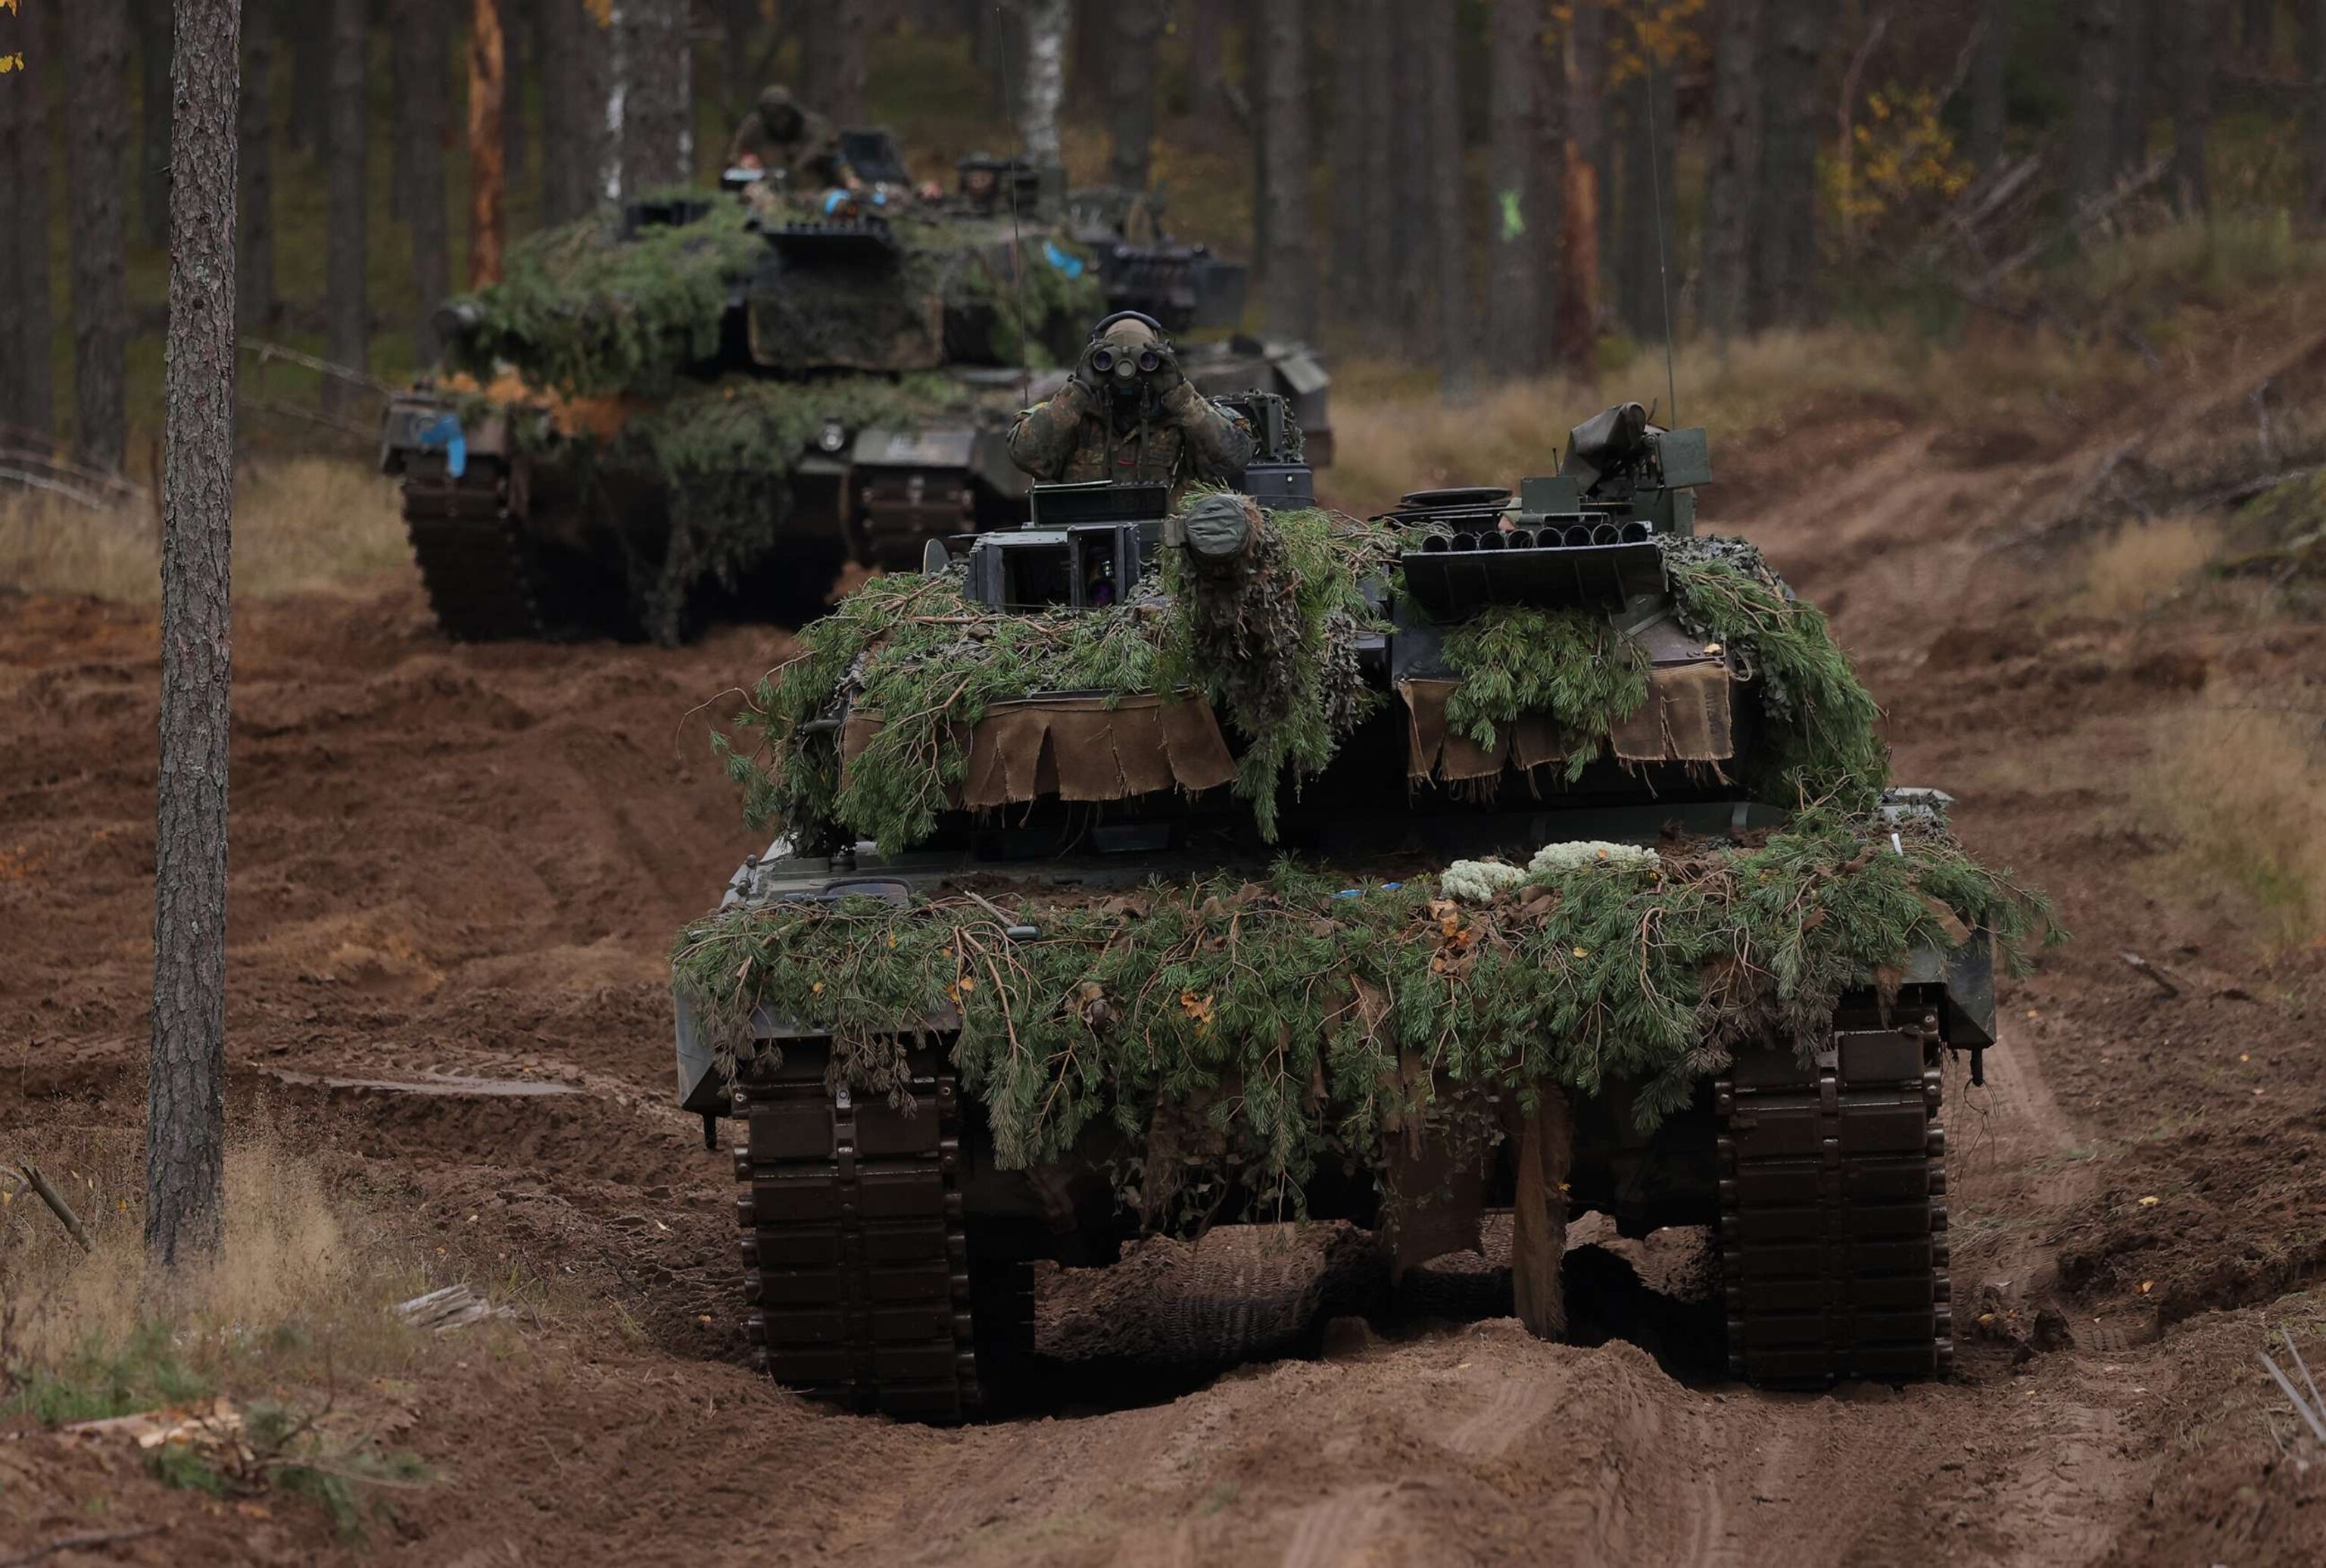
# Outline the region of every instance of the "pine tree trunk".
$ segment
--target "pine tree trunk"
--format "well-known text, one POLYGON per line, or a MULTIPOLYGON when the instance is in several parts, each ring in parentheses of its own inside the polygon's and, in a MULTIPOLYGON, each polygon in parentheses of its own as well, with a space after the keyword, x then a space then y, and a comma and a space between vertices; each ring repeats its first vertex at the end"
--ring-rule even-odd
POLYGON ((54 118, 50 84, 65 79, 66 42, 44 7, 24 8, 16 19, 18 48, 28 62, 22 90, 6 95, 15 103, 15 134, 0 152, 0 170, 13 169, 10 182, 16 205, 16 219, 0 233, 0 245, 14 259, 13 308, 0 326, 0 348, 7 348, 14 362, 12 411, 1 415, 39 439, 53 436, 55 421, 52 377, 54 318, 51 255, 52 177, 54 118))
POLYGON ((414 343, 416 357, 423 365, 433 363, 441 350, 433 317, 450 293, 449 218, 444 150, 451 117, 451 18, 448 0, 405 0, 400 26, 414 36, 413 66, 408 83, 410 149, 408 212, 415 311, 414 343))
POLYGON ((1266 156, 1261 199, 1268 211, 1268 248, 1261 257, 1264 322, 1270 333, 1301 339, 1314 335, 1316 273, 1310 213, 1311 158, 1305 59, 1306 32, 1302 0, 1261 0, 1258 78, 1266 127, 1266 156))
MULTIPOLYGON (((803 14, 803 89, 809 105, 842 127, 861 125, 864 116, 867 18, 863 0, 805 0, 795 8, 803 14)), ((1051 0, 1033 0, 1037 9, 1051 0)), ((1055 0, 1063 8, 1068 0, 1055 0)))
MULTIPOLYGON (((752 41, 758 16, 756 0, 718 0, 717 8, 721 34, 721 107, 723 123, 732 125, 752 106, 758 85, 748 79, 753 58, 752 41)), ((542 14, 558 9, 558 0, 547 0, 542 14)))
POLYGON ((239 331, 248 336, 271 333, 276 311, 274 269, 273 131, 274 125, 271 95, 275 46, 274 20, 267 5, 248 5, 242 29, 244 57, 237 127, 240 233, 237 287, 239 331))
POLYGON ((1706 180, 1700 312, 1705 329, 1725 338, 1746 327, 1753 239, 1753 218, 1759 161, 1761 105, 1756 75, 1761 42, 1762 0, 1724 0, 1715 51, 1711 141, 1706 180))
POLYGON ((1436 348, 1442 393, 1448 401, 1465 401, 1474 390, 1476 362, 1476 335, 1470 275, 1469 202, 1465 179, 1458 60, 1462 34, 1459 0, 1424 0, 1418 7, 1425 18, 1427 46, 1419 61, 1427 77, 1427 116, 1428 157, 1436 176, 1431 182, 1431 230, 1434 243, 1422 248, 1433 262, 1439 304, 1436 348))
MULTIPOLYGON (((326 254, 326 355, 338 364, 358 371, 368 369, 368 29, 365 0, 330 0, 331 70, 326 254)), ((351 403, 349 386, 335 376, 324 378, 325 406, 338 409, 351 403)))
POLYGON ((1532 365, 1544 369, 1558 363, 1556 332, 1563 237, 1566 115, 1564 45, 1540 49, 1535 55, 1537 125, 1531 187, 1538 267, 1533 289, 1536 328, 1532 344, 1532 365))
POLYGON ((1975 171, 1982 175, 1996 166, 2002 157, 2006 124, 2005 76, 2009 49, 2010 0, 1979 0, 1977 26, 1981 29, 1974 51, 1968 84, 1971 96, 1969 133, 1966 151, 1975 171))
MULTIPOLYGON (((626 65, 621 129, 621 188, 627 199, 684 181, 691 175, 691 59, 686 34, 687 0, 626 0, 620 10, 624 33, 619 54, 626 65)), ((511 112, 505 87, 502 113, 511 112)))
POLYGON ((1151 180, 1152 145, 1156 129, 1158 48, 1166 20, 1167 0, 1117 0, 1112 9, 1107 111, 1111 132, 1110 182, 1125 190, 1146 190, 1151 180))
POLYGON ((1020 131, 1027 161, 1039 170, 1063 165, 1063 156, 1058 121, 1064 93, 1070 11, 1068 0, 1026 0, 1026 54, 1020 131))
POLYGON ((126 449, 125 365, 126 339, 125 172, 126 117, 119 112, 127 89, 128 43, 125 0, 78 0, 64 14, 70 42, 70 71, 66 97, 69 128, 75 420, 73 442, 81 460, 102 469, 119 470, 126 449))
MULTIPOLYGON (((1326 161, 1331 172, 1332 192, 1330 279, 1332 315, 1342 322, 1360 322, 1372 309, 1376 284, 1368 269, 1374 251, 1369 228, 1377 219, 1376 199, 1384 195, 1382 181, 1368 165, 1373 145, 1373 121, 1386 116, 1386 105, 1372 98, 1374 57, 1382 47, 1383 0, 1353 0, 1335 14, 1333 38, 1335 78, 1333 130, 1326 161)), ((1384 135, 1379 147, 1385 162, 1388 144, 1384 135)))
POLYGON ((2251 68, 2266 69, 2273 55, 2278 0, 2239 0, 2238 17, 2238 55, 2241 62, 2251 68))
POLYGON ((2306 183, 2305 216, 2314 219, 2326 216, 2326 0, 2302 0, 2297 14, 2300 27, 2301 67, 2306 84, 2302 101, 2301 122, 2306 183))
POLYGON ((21 20, 12 15, 8 26, 0 26, 0 54, 23 52, 26 63, 23 74, 14 76, 0 94, 0 299, 12 302, 8 312, 0 314, 0 441, 8 439, 7 427, 18 425, 22 383, 33 355, 23 337, 14 304, 23 294, 22 274, 26 249, 14 238, 45 217, 40 207, 45 192, 23 179, 22 162, 32 118, 49 70, 49 62, 21 48, 21 20))
MULTIPOLYGON (((1187 18, 1186 107, 1189 116, 1196 122, 1198 135, 1215 142, 1232 124, 1227 92, 1223 45, 1233 8, 1233 0, 1187 0, 1192 15, 1187 18)), ((1352 0, 1353 4, 1363 5, 1365 0, 1352 0)))
MULTIPOLYGON (((503 173, 500 162, 505 144, 500 128, 504 88, 504 60, 498 0, 473 0, 468 66, 467 140, 470 183, 469 286, 474 290, 502 280, 505 229, 503 173)), ((619 30, 619 19, 609 25, 619 30)))
POLYGON ((154 954, 146 1155, 146 1248, 154 1261, 169 1268, 214 1257, 221 1246, 230 651, 230 535, 234 469, 237 147, 240 0, 178 0, 173 101, 182 107, 173 147, 162 583, 162 669, 154 942, 154 954))
POLYGON ((2119 34, 2122 0, 2075 0, 2076 68, 2075 94, 2070 132, 2068 190, 2072 205, 2079 209, 2098 200, 2113 184, 2117 117, 2121 100, 2119 34))
MULTIPOLYGON (((2111 171, 2114 176, 2146 164, 2151 117, 2150 70, 2154 51, 2156 16, 2153 0, 2118 0, 2120 19, 2117 43, 2118 97, 2112 139, 2111 171)), ((2187 5, 2191 0, 2173 0, 2174 5, 2187 5)))
POLYGON ((499 0, 503 41, 503 99, 502 118, 504 191, 518 188, 526 180, 526 113, 524 85, 535 42, 526 0, 499 0))
POLYGON ((1819 60, 1828 30, 1824 6, 1817 0, 1770 0, 1763 81, 1763 144, 1756 212, 1755 266, 1750 298, 1750 317, 1755 328, 1806 324, 1815 318, 1817 304, 1817 153, 1824 111, 1815 94, 1819 60))
POLYGON ((2223 21, 2220 0, 2180 0, 2169 22, 2174 31, 2167 42, 2177 88, 2172 100, 2173 147, 2170 175, 2172 196, 2177 211, 2185 218, 2200 218, 2210 210, 2210 186, 2207 154, 2218 94, 2218 41, 2223 21))
POLYGON ((1562 109, 1564 119, 1559 280, 1555 331, 1560 358, 1578 378, 1594 378, 1600 316, 1599 174, 1603 148, 1601 92, 1605 76, 1605 19, 1603 0, 1575 0, 1562 42, 1562 109))
POLYGON ((296 0, 287 7, 290 17, 293 65, 292 144, 321 160, 328 158, 330 88, 331 14, 328 1, 296 0))
POLYGON ((137 0, 133 14, 141 83, 140 140, 137 179, 144 243, 157 249, 167 246, 171 166, 171 59, 172 44, 171 0, 137 0))
POLYGON ((1542 215, 1535 209, 1536 192, 1531 176, 1540 128, 1536 97, 1547 10, 1541 0, 1493 0, 1489 15, 1489 176, 1486 363, 1493 375, 1509 379, 1533 371, 1542 215))
POLYGON ((1390 104, 1392 210, 1400 216, 1399 235, 1392 240, 1390 292, 1384 314, 1392 336, 1390 345, 1419 362, 1435 357, 1438 339, 1437 278, 1429 246, 1410 243, 1414 218, 1432 211, 1436 172, 1431 162, 1431 140, 1424 129, 1428 108, 1428 73, 1423 64, 1427 28, 1427 6, 1417 0, 1391 0, 1390 104))
POLYGON ((1398 227, 1392 218, 1400 175, 1394 109, 1398 102, 1394 74, 1392 13, 1399 0, 1355 0, 1355 14, 1364 30, 1363 135, 1360 166, 1367 215, 1363 248, 1363 307, 1372 317, 1369 339, 1377 343, 1384 339, 1397 303, 1398 227))
POLYGON ((572 141, 571 87, 575 60, 575 29, 585 24, 582 6, 552 0, 537 11, 535 34, 540 88, 542 141, 537 170, 539 181, 538 209, 543 226, 558 226, 575 215, 569 206, 567 182, 574 152, 572 141))

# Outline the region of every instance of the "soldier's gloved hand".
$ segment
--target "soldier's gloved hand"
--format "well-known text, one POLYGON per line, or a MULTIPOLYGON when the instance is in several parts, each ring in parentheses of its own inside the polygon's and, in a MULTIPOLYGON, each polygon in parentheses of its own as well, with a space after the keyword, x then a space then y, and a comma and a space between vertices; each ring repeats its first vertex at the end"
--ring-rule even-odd
POLYGON ((1186 379, 1178 364, 1175 349, 1167 340, 1156 344, 1152 352, 1158 362, 1155 369, 1147 373, 1149 387, 1159 399, 1186 385, 1186 379))

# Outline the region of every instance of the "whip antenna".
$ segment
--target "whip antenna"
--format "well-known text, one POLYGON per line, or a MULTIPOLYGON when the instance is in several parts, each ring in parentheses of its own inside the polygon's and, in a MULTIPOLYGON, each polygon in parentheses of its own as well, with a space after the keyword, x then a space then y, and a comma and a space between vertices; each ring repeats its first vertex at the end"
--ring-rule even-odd
POLYGON ((1670 409, 1666 428, 1678 427, 1676 381, 1665 226, 1657 144, 1654 83, 1651 75, 1642 83, 1648 133, 1652 199, 1658 254, 1660 289, 1662 311, 1670 409))

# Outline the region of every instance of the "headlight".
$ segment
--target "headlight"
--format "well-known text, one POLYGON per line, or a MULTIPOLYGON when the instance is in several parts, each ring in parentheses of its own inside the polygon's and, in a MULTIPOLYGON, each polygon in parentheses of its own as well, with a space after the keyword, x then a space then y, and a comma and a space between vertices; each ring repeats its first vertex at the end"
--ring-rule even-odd
POLYGON ((847 445, 847 431, 842 422, 835 418, 828 418, 823 422, 816 438, 816 444, 819 450, 827 454, 837 454, 847 445))

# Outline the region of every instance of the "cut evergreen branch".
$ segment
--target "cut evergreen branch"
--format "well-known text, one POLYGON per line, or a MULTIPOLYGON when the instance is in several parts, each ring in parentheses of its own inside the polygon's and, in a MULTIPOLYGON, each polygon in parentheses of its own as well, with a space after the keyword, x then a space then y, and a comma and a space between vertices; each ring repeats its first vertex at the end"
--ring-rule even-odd
MULTIPOLYGON (((1423 1117, 1476 1113, 1485 1094, 1633 1084, 1640 1125, 1652 1127, 1742 1044, 1777 1039, 1807 1050, 1827 1037, 1839 996, 1895 971, 1918 948, 1952 949, 1969 929, 1991 932, 2014 968, 2052 931, 2048 905, 2005 873, 1989 873, 1939 831, 1881 821, 1818 810, 1756 848, 1674 849, 1652 863, 1584 864, 1531 873, 1480 906, 1452 903, 1430 877, 1344 894, 1344 882, 1286 862, 1256 881, 1225 874, 1105 898, 1041 887, 985 900, 943 895, 900 907, 867 897, 738 907, 690 925, 673 950, 675 984, 696 1001, 723 1053, 747 1050, 757 1008, 833 1040, 833 1074, 864 1092, 892 1092, 903 1081, 903 1051, 948 1001, 962 1020, 951 1051, 965 1086, 989 1111, 1001 1163, 1014 1168, 1060 1157, 1099 1126, 1143 1141, 1158 1121, 1198 1108, 1212 1163, 1243 1169, 1280 1192, 1332 1155, 1377 1164, 1385 1130, 1423 1117), (1040 934, 1013 941, 996 906, 1040 934)), ((1173 1173, 1149 1169, 1150 1189, 1168 1190, 1173 1173)))

